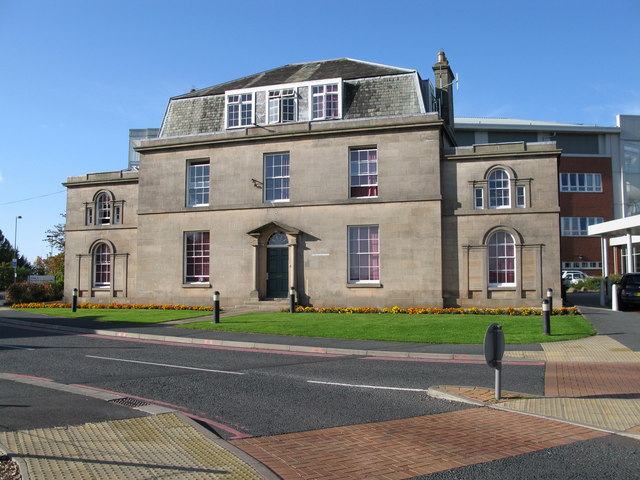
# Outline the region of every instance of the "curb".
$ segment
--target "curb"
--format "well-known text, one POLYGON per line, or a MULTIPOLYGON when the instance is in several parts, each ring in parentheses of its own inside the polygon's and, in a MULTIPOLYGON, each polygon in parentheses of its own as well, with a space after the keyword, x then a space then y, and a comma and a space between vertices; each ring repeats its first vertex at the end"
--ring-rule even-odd
MULTIPOLYGON (((23 325, 63 332, 67 332, 144 340, 232 348, 241 348, 253 350, 265 350, 283 352, 318 354, 341 356, 361 356, 395 358, 404 358, 420 360, 460 361, 479 362, 485 363, 485 355, 475 354, 456 354, 412 352, 401 351, 368 350, 325 347, 317 347, 294 345, 264 343, 180 337, 137 333, 109 330, 100 330, 48 324, 25 320, 7 319, 2 318, 0 322, 15 325, 23 325)), ((512 361, 519 363, 525 362, 540 363, 540 360, 517 360, 512 361)), ((512 363, 507 360, 504 364, 512 363)))

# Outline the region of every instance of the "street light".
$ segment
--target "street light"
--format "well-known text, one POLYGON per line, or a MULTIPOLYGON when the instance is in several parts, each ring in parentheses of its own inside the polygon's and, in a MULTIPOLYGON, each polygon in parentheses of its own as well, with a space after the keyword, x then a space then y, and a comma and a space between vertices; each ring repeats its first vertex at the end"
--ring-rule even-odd
POLYGON ((14 240, 14 248, 15 252, 14 265, 14 282, 17 282, 17 262, 18 258, 17 237, 17 232, 18 220, 23 218, 20 216, 16 216, 15 219, 14 240))

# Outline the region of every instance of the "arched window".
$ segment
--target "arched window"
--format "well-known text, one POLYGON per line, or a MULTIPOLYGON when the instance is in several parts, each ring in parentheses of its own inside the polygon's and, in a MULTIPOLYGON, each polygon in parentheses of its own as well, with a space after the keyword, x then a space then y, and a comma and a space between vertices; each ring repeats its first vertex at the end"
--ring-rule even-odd
POLYGON ((100 288, 101 287, 109 287, 111 284, 111 249, 107 243, 100 243, 95 248, 93 253, 94 287, 100 288))
POLYGON ((502 169, 496 169, 491 172, 488 178, 489 208, 493 209, 504 208, 511 208, 510 195, 510 177, 506 170, 502 169))
POLYGON ((96 199, 96 214, 97 224, 111 224, 111 199, 108 193, 101 193, 96 199))
POLYGON ((488 272, 489 278, 488 280, 489 286, 515 286, 515 263, 516 259, 515 244, 513 236, 507 232, 503 231, 494 232, 489 238, 488 243, 488 272))
POLYGON ((269 238, 268 242, 268 246, 272 247, 276 246, 277 247, 287 246, 288 242, 287 236, 284 233, 278 232, 276 233, 275 233, 269 238))

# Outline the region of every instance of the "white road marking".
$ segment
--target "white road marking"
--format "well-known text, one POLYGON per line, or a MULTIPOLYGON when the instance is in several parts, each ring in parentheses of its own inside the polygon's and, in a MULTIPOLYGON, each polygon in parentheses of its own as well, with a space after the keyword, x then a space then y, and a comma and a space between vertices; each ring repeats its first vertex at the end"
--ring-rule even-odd
POLYGON ((167 367, 172 368, 192 370, 208 372, 217 373, 229 374, 236 375, 244 375, 246 374, 241 372, 225 371, 221 370, 207 369, 195 367, 183 366, 167 364, 150 362, 131 360, 108 357, 94 356, 90 355, 86 355, 86 357, 91 358, 132 363, 150 365, 167 367))
POLYGON ((336 386, 340 386, 358 388, 376 389, 397 391, 420 392, 428 392, 428 389, 416 389, 412 388, 392 387, 380 386, 364 385, 350 384, 330 382, 314 381, 309 380, 308 383, 320 384, 336 386))
POLYGON ((30 350, 30 351, 34 350, 33 348, 21 347, 20 346, 8 345, 0 344, 0 348, 14 349, 23 350, 30 350))

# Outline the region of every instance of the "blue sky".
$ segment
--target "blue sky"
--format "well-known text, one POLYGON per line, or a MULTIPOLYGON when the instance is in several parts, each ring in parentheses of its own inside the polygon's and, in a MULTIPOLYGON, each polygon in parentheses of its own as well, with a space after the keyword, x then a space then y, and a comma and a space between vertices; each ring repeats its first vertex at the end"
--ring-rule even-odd
POLYGON ((62 182, 69 176, 93 172, 119 170, 127 167, 129 128, 160 127, 169 97, 291 63, 346 57, 418 70, 423 78, 431 78, 438 50, 443 49, 461 82, 455 94, 456 116, 505 117, 607 126, 615 125, 615 114, 640 114, 640 3, 636 0, 563 0, 511 1, 348 0, 298 1, 111 0, 103 2, 72 0, 0 0, 0 217, 0 229, 13 244, 15 219, 19 214, 17 245, 30 261, 49 253, 44 232, 60 221, 67 204, 62 182))

